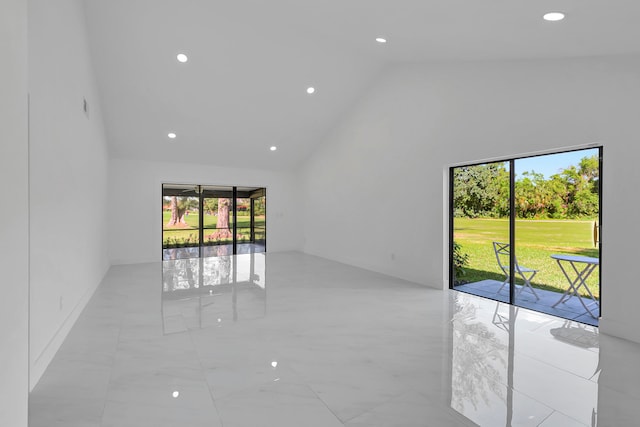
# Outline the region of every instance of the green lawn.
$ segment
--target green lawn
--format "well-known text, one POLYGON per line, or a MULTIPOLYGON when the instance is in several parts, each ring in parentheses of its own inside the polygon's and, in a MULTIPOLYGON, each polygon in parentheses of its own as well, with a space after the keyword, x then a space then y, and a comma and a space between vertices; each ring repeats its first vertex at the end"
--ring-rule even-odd
MULTIPOLYGON (((532 283, 535 287, 562 292, 567 289, 568 283, 556 262, 550 255, 560 253, 598 257, 598 251, 593 244, 593 221, 555 220, 517 220, 516 225, 516 254, 519 264, 539 270, 532 283)), ((463 252, 469 254, 469 265, 466 269, 466 274, 458 279, 468 282, 473 282, 487 279, 504 280, 504 275, 499 269, 493 248, 492 241, 508 242, 509 220, 454 218, 454 240, 460 244, 463 252)), ((598 275, 599 266, 588 279, 587 284, 595 296, 599 297, 598 275)))
MULTIPOLYGON (((168 238, 175 240, 182 241, 190 238, 194 244, 198 244, 198 213, 196 212, 190 214, 185 217, 185 222, 191 227, 178 229, 168 228, 165 227, 169 221, 172 214, 168 211, 163 211, 163 244, 165 244, 168 238)), ((238 216, 238 232, 249 239, 250 229, 250 216, 238 216)), ((212 233, 216 227, 217 223, 217 216, 205 214, 204 217, 205 236, 212 233)), ((265 226, 265 219, 263 215, 262 217, 256 217, 255 225, 256 229, 256 233, 265 226)), ((229 220, 232 221, 232 216, 229 220)))

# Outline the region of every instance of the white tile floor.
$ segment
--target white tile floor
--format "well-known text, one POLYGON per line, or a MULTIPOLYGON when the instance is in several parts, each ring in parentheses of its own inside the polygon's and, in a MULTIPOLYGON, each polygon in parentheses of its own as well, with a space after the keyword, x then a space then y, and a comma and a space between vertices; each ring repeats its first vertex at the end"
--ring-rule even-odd
POLYGON ((259 427, 314 426, 544 426, 637 426, 640 403, 640 345, 598 334, 597 328, 453 291, 439 291, 299 253, 241 255, 227 259, 170 261, 163 263, 118 266, 112 268, 32 394, 30 402, 30 427, 189 426, 259 427))
MULTIPOLYGON (((185 248, 179 248, 163 249, 162 253, 163 257, 163 260, 172 260, 199 257, 199 247, 187 247, 185 248)), ((202 257, 208 257, 226 255, 232 254, 233 250, 233 244, 229 244, 225 245, 204 246, 202 249, 202 257)), ((246 254, 263 252, 267 251, 265 245, 260 243, 238 243, 236 248, 238 254, 246 254)))

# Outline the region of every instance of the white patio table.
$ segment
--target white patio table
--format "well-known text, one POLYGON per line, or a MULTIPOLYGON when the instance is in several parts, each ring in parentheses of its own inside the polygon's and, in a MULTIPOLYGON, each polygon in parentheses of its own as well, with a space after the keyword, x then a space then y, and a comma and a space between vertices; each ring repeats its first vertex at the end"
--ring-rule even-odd
POLYGON ((599 264, 599 259, 591 257, 573 255, 559 254, 552 254, 551 258, 555 259, 563 273, 569 283, 569 287, 562 296, 552 307, 556 307, 558 304, 566 302, 573 296, 577 297, 587 312, 593 317, 597 319, 599 316, 599 303, 586 285, 586 281, 591 274, 599 264), (578 294, 578 290, 582 287, 585 289, 589 296, 592 302, 587 305, 582 298, 578 294), (570 266, 576 278, 571 278, 566 266, 570 266), (594 305, 598 308, 596 314, 588 307, 594 305))

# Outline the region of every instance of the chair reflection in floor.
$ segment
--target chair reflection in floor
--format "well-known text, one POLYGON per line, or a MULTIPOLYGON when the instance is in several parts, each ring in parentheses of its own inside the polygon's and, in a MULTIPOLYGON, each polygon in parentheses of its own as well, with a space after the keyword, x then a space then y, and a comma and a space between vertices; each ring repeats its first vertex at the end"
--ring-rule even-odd
MULTIPOLYGON (((499 293, 510 281, 510 243, 493 242, 494 250, 499 267, 505 275, 503 283, 496 293, 499 293)), ((538 271, 538 270, 528 268, 520 265, 514 257, 514 271, 517 277, 518 276, 524 281, 524 285, 517 291, 515 295, 518 296, 526 289, 530 290, 538 301, 539 297, 531 285, 531 281, 538 271)))
POLYGON ((519 308, 512 305, 506 304, 498 301, 493 315, 492 322, 495 326, 509 333, 511 329, 511 325, 515 322, 516 316, 517 318, 519 308), (501 311, 502 308, 506 309, 506 313, 501 311))

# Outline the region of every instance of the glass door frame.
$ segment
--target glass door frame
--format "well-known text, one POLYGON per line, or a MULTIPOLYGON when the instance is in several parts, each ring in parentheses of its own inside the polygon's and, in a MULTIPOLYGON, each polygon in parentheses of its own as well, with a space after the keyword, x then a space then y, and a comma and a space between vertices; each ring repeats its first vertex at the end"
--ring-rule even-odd
MULTIPOLYGON (((448 167, 449 187, 448 191, 449 201, 449 230, 448 261, 449 289, 453 290, 455 285, 454 248, 454 174, 454 169, 464 167, 496 163, 509 163, 509 243, 511 249, 509 255, 509 299, 508 304, 516 306, 515 289, 516 227, 515 180, 515 162, 522 159, 594 149, 598 149, 598 222, 596 227, 597 239, 597 245, 599 257, 598 281, 599 293, 599 317, 602 317, 602 246, 601 242, 603 197, 602 191, 603 167, 603 145, 597 145, 577 148, 516 157, 467 163, 448 167)), ((483 297, 489 299, 494 299, 489 297, 483 297)))
MULTIPOLYGON (((165 193, 165 186, 171 191, 171 186, 180 187, 191 187, 194 189, 185 191, 188 195, 177 197, 198 197, 198 258, 203 258, 204 238, 204 200, 207 198, 227 198, 231 199, 231 205, 230 220, 232 223, 230 229, 232 236, 232 255, 238 254, 238 241, 237 232, 238 228, 237 201, 238 197, 250 199, 250 243, 253 243, 255 221, 254 214, 255 199, 261 197, 265 197, 265 205, 264 209, 266 215, 266 199, 267 187, 232 186, 214 185, 190 184, 161 183, 161 200, 164 201, 165 193), (214 195, 213 191, 230 192, 223 197, 219 194, 214 195), (218 188, 214 191, 210 188, 218 188)), ((161 220, 162 243, 161 248, 161 259, 164 260, 164 218, 162 213, 161 220)), ((265 218, 264 231, 264 238, 262 244, 266 253, 266 220, 265 218)), ((163 209, 160 211, 164 213, 164 205, 162 205, 163 209)))

